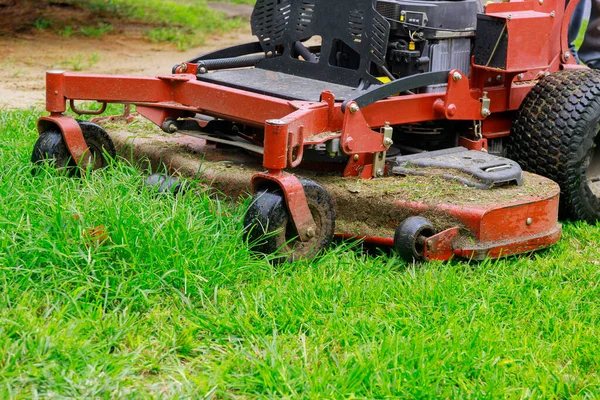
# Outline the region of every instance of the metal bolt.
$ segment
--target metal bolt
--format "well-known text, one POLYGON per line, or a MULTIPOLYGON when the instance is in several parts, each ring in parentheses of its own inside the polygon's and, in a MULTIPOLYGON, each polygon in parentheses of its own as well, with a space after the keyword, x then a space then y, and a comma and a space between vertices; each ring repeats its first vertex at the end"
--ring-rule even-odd
POLYGON ((528 226, 532 225, 533 221, 532 218, 528 218, 526 221, 526 225, 528 226))
POLYGON ((382 177, 384 174, 383 168, 382 170, 381 168, 377 170, 376 174, 378 177, 382 177))
POLYGON ((353 157, 354 162, 358 162, 360 158, 361 157, 357 154, 356 153, 353 157))
POLYGON ((517 77, 520 81, 521 80, 524 78, 524 74, 522 73, 521 73, 517 75, 517 77))
POLYGON ((490 76, 487 80, 488 83, 491 83, 492 82, 492 78, 490 76))
POLYGON ((496 79, 497 81, 501 81, 502 79, 502 75, 497 75, 496 79))
POLYGON ((550 14, 550 15, 553 19, 555 16, 555 11, 552 11, 550 14))
POLYGON ((507 17, 507 19, 509 22, 512 18, 512 16, 510 13, 507 17))
POLYGON ((309 227, 306 232, 306 236, 309 238, 313 238, 315 235, 315 229, 313 227, 309 227))
POLYGON ((570 52, 566 51, 568 52, 565 52, 564 57, 565 60, 569 60, 571 56, 570 52))
POLYGON ((491 113, 490 109, 486 108, 484 108, 481 113, 483 117, 487 117, 491 115, 491 113))
POLYGON ((352 114, 354 114, 360 110, 359 106, 355 103, 351 104, 351 105, 349 109, 352 114))
POLYGON ((187 70, 187 66, 186 64, 182 64, 181 66, 180 64, 179 70, 180 72, 185 73, 187 70))
POLYGON ((383 144, 385 147, 389 147, 393 145, 393 143, 394 143, 392 139, 388 137, 384 139, 383 144))
POLYGON ((454 72, 453 76, 452 77, 453 81, 456 82, 460 81, 462 79, 462 75, 458 72, 454 72))
POLYGON ((199 73, 202 74, 206 74, 208 72, 206 68, 205 67, 201 67, 199 70, 199 73))
POLYGON ((539 5, 543 5, 544 1, 543 0, 539 0, 538 4, 539 2, 539 5))
POLYGON ((59 93, 58 90, 55 90, 54 93, 56 95, 60 94, 59 93))
POLYGON ((172 133, 176 133, 178 129, 177 125, 175 124, 177 123, 170 123, 168 127, 169 132, 172 133))

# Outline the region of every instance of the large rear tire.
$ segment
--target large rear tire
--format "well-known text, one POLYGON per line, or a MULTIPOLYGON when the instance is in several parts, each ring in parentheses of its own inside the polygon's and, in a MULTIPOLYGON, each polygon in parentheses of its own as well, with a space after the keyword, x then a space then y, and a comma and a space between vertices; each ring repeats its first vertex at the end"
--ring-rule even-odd
POLYGON ((557 182, 561 189, 560 211, 562 217, 594 223, 600 219, 600 132, 600 75, 595 70, 579 69, 561 71, 544 78, 535 86, 522 103, 512 129, 507 149, 508 156, 519 163, 525 170, 545 176, 557 182))

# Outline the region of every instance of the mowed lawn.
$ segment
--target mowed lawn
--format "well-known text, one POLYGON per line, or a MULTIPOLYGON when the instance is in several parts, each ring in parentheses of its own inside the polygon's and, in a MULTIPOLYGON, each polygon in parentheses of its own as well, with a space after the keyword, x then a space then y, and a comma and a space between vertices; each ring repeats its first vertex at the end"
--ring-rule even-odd
POLYGON ((457 262, 408 265, 386 252, 364 252, 348 243, 337 243, 318 261, 272 267, 267 260, 251 256, 241 234, 241 220, 245 205, 234 206, 214 200, 196 189, 181 197, 159 196, 142 187, 143 174, 120 160, 107 170, 72 179, 46 170, 32 177, 29 157, 36 138, 35 124, 40 111, 0 111, 0 398, 69 397, 79 398, 154 397, 177 398, 499 398, 584 398, 600 396, 600 279, 599 228, 583 224, 565 224, 564 239, 552 249, 527 256, 476 263, 457 262))

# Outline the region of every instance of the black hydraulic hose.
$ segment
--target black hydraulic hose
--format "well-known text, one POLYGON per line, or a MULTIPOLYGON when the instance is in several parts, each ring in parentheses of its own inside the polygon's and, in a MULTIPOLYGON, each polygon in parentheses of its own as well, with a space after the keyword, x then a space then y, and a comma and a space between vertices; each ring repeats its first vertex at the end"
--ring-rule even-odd
POLYGON ((295 43, 294 41, 294 48, 297 53, 304 58, 305 61, 312 63, 317 63, 318 61, 315 55, 309 51, 309 49, 304 46, 300 41, 296 41, 295 43))
POLYGON ((238 57, 226 58, 207 60, 203 60, 198 62, 198 72, 201 74, 205 73, 211 70, 217 70, 235 68, 239 68, 256 66, 259 62, 265 59, 264 53, 259 55, 254 55, 238 57))

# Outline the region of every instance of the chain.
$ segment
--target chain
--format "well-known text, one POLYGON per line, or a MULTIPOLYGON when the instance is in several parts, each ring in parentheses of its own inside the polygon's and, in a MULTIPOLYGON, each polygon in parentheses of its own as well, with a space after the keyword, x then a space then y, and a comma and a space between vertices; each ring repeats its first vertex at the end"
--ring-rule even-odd
POLYGON ((480 140, 483 139, 482 130, 482 122, 478 120, 474 120, 474 130, 475 138, 476 140, 480 140))

